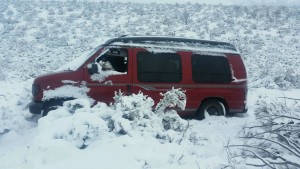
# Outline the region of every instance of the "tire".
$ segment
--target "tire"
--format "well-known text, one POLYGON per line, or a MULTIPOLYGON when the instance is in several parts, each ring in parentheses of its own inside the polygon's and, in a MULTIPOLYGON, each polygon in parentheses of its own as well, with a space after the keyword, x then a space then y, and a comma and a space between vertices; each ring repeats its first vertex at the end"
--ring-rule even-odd
POLYGON ((46 116, 49 112, 58 108, 58 107, 62 105, 62 103, 58 101, 49 101, 51 102, 46 102, 43 109, 42 116, 42 117, 46 116))
POLYGON ((210 99, 212 100, 208 100, 201 104, 201 105, 197 113, 197 116, 199 120, 201 120, 205 118, 205 113, 207 112, 209 115, 214 116, 225 116, 226 112, 225 107, 222 102, 219 101, 215 99, 210 99))

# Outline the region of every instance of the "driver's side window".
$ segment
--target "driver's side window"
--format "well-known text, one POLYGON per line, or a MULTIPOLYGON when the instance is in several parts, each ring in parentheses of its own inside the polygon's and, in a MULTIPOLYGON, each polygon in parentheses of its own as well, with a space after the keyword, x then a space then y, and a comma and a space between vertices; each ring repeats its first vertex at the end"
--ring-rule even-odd
POLYGON ((104 71, 111 70, 123 73, 125 73, 127 72, 128 58, 128 53, 127 49, 114 48, 110 48, 105 54, 103 54, 97 58, 96 57, 96 62, 100 64, 103 72, 104 71))

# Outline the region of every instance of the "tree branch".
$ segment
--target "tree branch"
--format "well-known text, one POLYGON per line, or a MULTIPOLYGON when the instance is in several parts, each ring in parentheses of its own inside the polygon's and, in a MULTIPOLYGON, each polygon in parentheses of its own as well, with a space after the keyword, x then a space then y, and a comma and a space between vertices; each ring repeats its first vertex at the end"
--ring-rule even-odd
MULTIPOLYGON (((256 157, 254 158, 257 158, 262 161, 265 165, 266 167, 266 165, 270 167, 272 169, 277 169, 270 164, 268 163, 270 162, 268 162, 254 152, 250 150, 245 150, 243 151, 250 152, 256 157)), ((253 166, 257 164, 246 164, 249 165, 253 165, 253 166)))
POLYGON ((269 139, 265 138, 253 137, 242 137, 240 138, 249 139, 255 139, 264 140, 275 143, 276 144, 284 148, 299 158, 300 158, 300 155, 295 152, 291 149, 285 145, 276 141, 269 139))
POLYGON ((300 100, 300 99, 296 98, 284 97, 279 97, 277 98, 281 98, 293 100, 300 100))
POLYGON ((182 137, 179 142, 179 146, 183 140, 183 138, 184 138, 187 131, 189 127, 190 123, 189 119, 188 122, 188 123, 185 130, 184 131, 182 137))
POLYGON ((279 115, 272 115, 269 117, 276 117, 281 118, 279 117, 287 118, 291 119, 298 120, 300 121, 300 118, 292 117, 293 116, 279 115))
POLYGON ((246 147, 260 150, 267 153, 271 156, 273 156, 270 158, 279 158, 283 161, 286 161, 286 159, 281 156, 275 155, 274 153, 270 152, 267 150, 263 148, 249 145, 230 145, 230 147, 246 147))
POLYGON ((283 140, 287 145, 293 149, 299 154, 300 154, 300 152, 298 148, 296 147, 294 147, 294 145, 291 141, 291 140, 284 136, 280 134, 276 134, 282 138, 280 139, 284 139, 283 140))

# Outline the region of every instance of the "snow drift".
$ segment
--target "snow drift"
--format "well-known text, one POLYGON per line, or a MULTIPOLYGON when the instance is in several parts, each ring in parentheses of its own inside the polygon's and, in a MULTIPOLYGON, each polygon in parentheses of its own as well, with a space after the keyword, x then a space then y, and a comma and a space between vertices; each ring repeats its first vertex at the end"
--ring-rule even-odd
MULTIPOLYGON (((91 106, 89 100, 85 99, 77 99, 65 102, 63 106, 55 110, 49 112, 47 116, 40 119, 38 128, 41 132, 41 139, 61 139, 71 143, 71 144, 80 149, 85 148, 95 140, 107 137, 113 133, 117 136, 120 135, 151 137, 159 139, 162 142, 179 142, 182 136, 182 131, 187 128, 187 121, 180 118, 176 111, 167 109, 165 108, 176 107, 185 108, 185 102, 186 102, 184 93, 178 89, 174 89, 163 94, 164 98, 160 102, 154 111, 154 101, 141 93, 128 96, 123 96, 121 92, 117 92, 114 98, 115 102, 109 106, 100 102, 93 106, 91 106)), ((41 141, 39 137, 39 142, 48 142, 46 141, 41 141)))

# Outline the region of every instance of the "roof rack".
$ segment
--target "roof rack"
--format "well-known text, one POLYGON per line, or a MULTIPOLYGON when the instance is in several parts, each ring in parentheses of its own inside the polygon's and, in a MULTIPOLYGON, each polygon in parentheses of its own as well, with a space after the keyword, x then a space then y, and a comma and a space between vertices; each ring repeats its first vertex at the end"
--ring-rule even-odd
POLYGON ((183 43, 187 45, 196 46, 200 46, 213 47, 231 50, 236 51, 238 51, 236 47, 233 45, 229 43, 225 42, 212 41, 206 40, 193 39, 183 38, 173 37, 153 36, 133 36, 129 37, 125 36, 122 36, 120 37, 108 40, 104 45, 111 45, 118 42, 122 43, 145 44, 158 44, 166 42, 179 43, 183 43))

